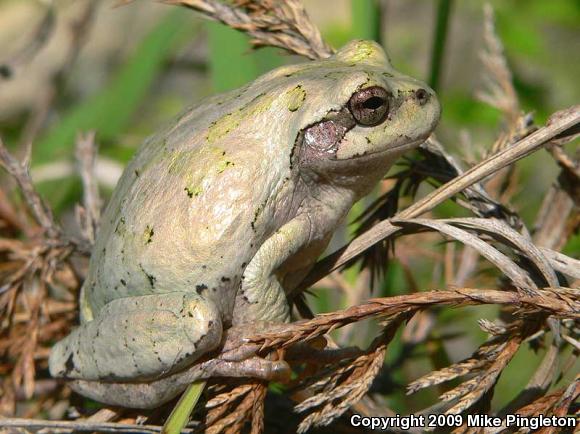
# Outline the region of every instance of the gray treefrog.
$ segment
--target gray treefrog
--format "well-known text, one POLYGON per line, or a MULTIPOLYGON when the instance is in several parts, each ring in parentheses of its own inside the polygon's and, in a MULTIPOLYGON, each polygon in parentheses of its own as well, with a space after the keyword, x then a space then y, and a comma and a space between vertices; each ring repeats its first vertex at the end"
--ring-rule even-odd
POLYGON ((70 385, 80 393, 106 403, 130 407, 151 408, 170 400, 196 379, 212 376, 252 376, 269 379, 288 370, 286 363, 242 354, 237 360, 210 360, 224 342, 224 331, 233 326, 243 329, 261 321, 284 322, 291 318, 286 294, 298 285, 326 247, 334 231, 355 202, 371 191, 401 154, 421 144, 434 129, 441 113, 435 93, 421 82, 397 72, 380 46, 370 41, 352 41, 328 59, 277 68, 240 89, 213 97, 186 112, 166 129, 145 142, 125 170, 105 212, 80 297, 81 325, 53 347, 48 365, 53 376, 71 380, 70 385))

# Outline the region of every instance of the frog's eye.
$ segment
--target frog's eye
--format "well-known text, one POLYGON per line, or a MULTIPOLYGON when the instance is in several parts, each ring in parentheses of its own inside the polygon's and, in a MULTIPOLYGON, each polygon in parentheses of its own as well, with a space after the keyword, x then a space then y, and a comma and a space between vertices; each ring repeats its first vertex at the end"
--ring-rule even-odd
POLYGON ((374 126, 383 122, 387 117, 389 109, 389 92, 384 88, 377 86, 373 86, 361 90, 353 94, 350 99, 348 105, 350 111, 358 124, 365 126, 374 126))

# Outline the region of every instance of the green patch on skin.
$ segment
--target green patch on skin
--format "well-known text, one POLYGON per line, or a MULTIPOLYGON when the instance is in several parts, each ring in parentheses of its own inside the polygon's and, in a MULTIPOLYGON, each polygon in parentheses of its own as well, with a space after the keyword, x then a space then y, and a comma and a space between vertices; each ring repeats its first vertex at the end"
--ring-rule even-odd
POLYGON ((235 166, 235 162, 226 155, 226 151, 219 147, 213 146, 205 146, 194 154, 190 153, 185 155, 179 161, 180 166, 179 170, 174 172, 184 174, 181 176, 183 189, 189 198, 199 197, 208 187, 206 179, 211 179, 212 174, 220 174, 229 169, 235 166), (187 168, 192 166, 195 161, 202 162, 205 169, 202 171, 187 171, 187 168))
POLYGON ((167 166, 167 173, 171 174, 178 173, 183 170, 184 165, 188 164, 188 163, 192 154, 191 150, 189 152, 182 150, 176 150, 172 151, 165 151, 159 155, 155 157, 155 161, 167 166))
POLYGON ((144 245, 145 244, 146 245, 152 242, 152 239, 154 234, 154 230, 152 226, 147 225, 143 234, 144 245))
POLYGON ((286 93, 285 97, 287 98, 287 107, 290 112, 295 112, 301 107, 305 100, 306 96, 306 92, 300 84, 294 88, 286 93))
POLYGON ((260 94, 249 103, 238 110, 227 114, 215 121, 210 125, 206 139, 209 143, 213 143, 226 136, 240 125, 245 119, 250 118, 265 112, 269 109, 273 100, 273 96, 268 96, 264 94, 260 94))
POLYGON ((351 66, 356 66, 362 63, 389 64, 388 58, 379 46, 374 42, 366 40, 361 40, 359 41, 355 41, 344 47, 337 53, 337 57, 343 60, 343 61, 351 66))
POLYGON ((94 318, 93 311, 90 305, 87 300, 87 295, 89 295, 85 292, 81 292, 81 296, 79 301, 81 314, 84 319, 88 321, 92 321, 94 318))
POLYGON ((374 55, 376 51, 376 47, 368 41, 360 41, 357 45, 356 53, 351 59, 351 61, 355 62, 360 62, 374 55))
POLYGON ((199 196, 203 191, 201 187, 201 186, 188 186, 183 190, 185 190, 189 198, 191 198, 199 196))
POLYGON ((227 160, 222 160, 224 161, 220 161, 217 166, 217 173, 220 174, 224 172, 228 167, 236 165, 232 162, 227 160))

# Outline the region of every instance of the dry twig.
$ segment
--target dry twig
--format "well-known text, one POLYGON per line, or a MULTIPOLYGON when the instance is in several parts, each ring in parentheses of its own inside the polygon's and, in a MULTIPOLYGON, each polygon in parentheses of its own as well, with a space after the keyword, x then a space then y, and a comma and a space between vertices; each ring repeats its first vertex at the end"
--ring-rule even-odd
POLYGON ((421 310, 429 307, 442 306, 462 306, 484 304, 510 305, 518 308, 522 316, 526 310, 532 311, 541 310, 547 314, 562 318, 580 319, 580 294, 577 290, 562 288, 545 288, 532 295, 522 295, 515 292, 489 289, 455 288, 456 289, 431 291, 398 296, 371 299, 360 305, 350 307, 346 309, 316 316, 313 320, 301 321, 272 327, 272 332, 245 339, 250 343, 257 343, 262 345, 261 351, 287 347, 297 343, 311 340, 344 325, 370 318, 387 318, 393 315, 421 310))
MULTIPOLYGON (((492 7, 488 3, 484 7, 484 48, 480 54, 480 58, 484 67, 488 73, 483 75, 485 90, 476 92, 476 95, 480 100, 502 111, 506 120, 508 125, 512 125, 517 124, 521 115, 518 97, 516 92, 512 83, 512 75, 505 58, 503 45, 496 33, 492 7)), ((499 146, 494 146, 491 153, 494 153, 503 148, 499 146)))
POLYGON ((332 50, 323 40, 318 29, 310 20, 300 0, 287 0, 283 1, 267 0, 254 1, 250 0, 236 0, 232 6, 216 0, 164 0, 167 4, 181 5, 201 13, 204 17, 221 22, 234 29, 245 32, 252 38, 251 42, 255 47, 270 46, 282 48, 292 53, 314 60, 328 57, 332 54, 332 50))
POLYGON ((58 238, 62 232, 60 228, 55 222, 51 210, 44 202, 35 189, 29 172, 28 161, 22 163, 10 154, 0 137, 0 164, 13 178, 17 183, 24 198, 35 219, 43 229, 49 238, 58 238))
POLYGON ((386 348, 391 341, 402 322, 410 317, 406 313, 397 316, 390 321, 381 335, 377 337, 366 352, 350 360, 345 359, 339 365, 334 364, 321 371, 313 377, 307 377, 299 387, 301 393, 310 397, 300 402, 294 409, 299 412, 310 412, 299 425, 298 432, 302 433, 306 432, 313 426, 321 426, 328 425, 343 414, 356 403, 366 394, 384 362, 386 348))
POLYGON ((263 407, 267 389, 266 385, 260 382, 251 382, 239 385, 230 388, 217 386, 218 394, 213 398, 207 402, 206 407, 208 411, 204 425, 205 425, 207 434, 232 433, 240 432, 246 423, 250 420, 252 434, 262 432, 263 428, 263 407))
POLYGON ((77 216, 84 238, 91 246, 94 244, 96 232, 99 226, 101 202, 95 172, 95 166, 97 154, 97 146, 95 140, 95 132, 90 132, 85 135, 79 135, 76 144, 76 157, 78 165, 78 170, 80 174, 83 186, 83 208, 77 208, 77 216))
MULTIPOLYGON (((0 346, 1 356, 9 355, 15 361, 12 370, 12 383, 4 381, 1 402, 2 408, 14 408, 15 391, 23 384, 26 398, 31 397, 35 389, 36 355, 37 347, 40 343, 50 341, 53 335, 49 328, 43 327, 48 286, 61 284, 63 278, 73 287, 79 284, 72 275, 71 266, 66 262, 74 247, 70 240, 65 238, 59 225, 55 222, 50 209, 35 190, 29 174, 27 162, 22 163, 10 154, 0 139, 0 163, 16 181, 34 219, 40 226, 44 236, 28 242, 12 239, 0 239, 0 254, 6 255, 10 262, 10 267, 2 279, 0 290, 0 313, 3 319, 0 325, 0 335, 6 338, 0 346), (16 321, 19 307, 26 313, 26 322, 16 321)), ((66 329, 71 324, 65 324, 66 329)))

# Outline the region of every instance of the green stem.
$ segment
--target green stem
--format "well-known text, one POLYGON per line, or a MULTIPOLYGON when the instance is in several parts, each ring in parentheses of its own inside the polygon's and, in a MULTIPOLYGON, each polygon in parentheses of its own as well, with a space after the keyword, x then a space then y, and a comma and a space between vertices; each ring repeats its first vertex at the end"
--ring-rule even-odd
POLYGON ((183 394, 169 416, 164 425, 161 434, 179 434, 187 424, 190 418, 191 414, 201 395, 206 385, 206 381, 197 381, 190 385, 183 394))
POLYGON ((449 24, 449 19, 451 12, 452 4, 452 0, 439 0, 438 4, 436 20, 436 26, 434 34, 432 50, 430 75, 429 84, 436 92, 439 87, 441 72, 446 40, 449 24))
POLYGON ((374 40, 381 43, 381 36, 382 10, 380 0, 351 0, 352 22, 352 37, 356 39, 374 40))

